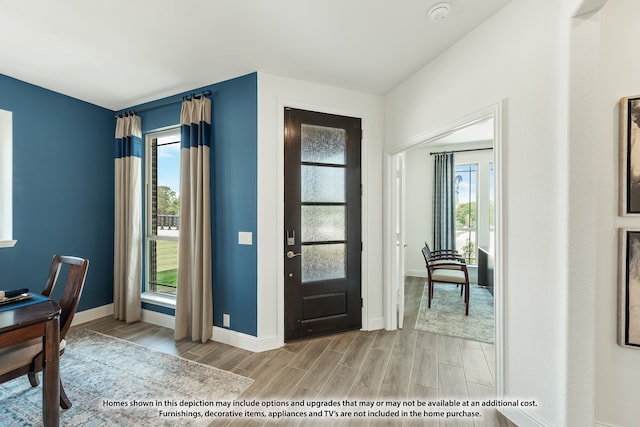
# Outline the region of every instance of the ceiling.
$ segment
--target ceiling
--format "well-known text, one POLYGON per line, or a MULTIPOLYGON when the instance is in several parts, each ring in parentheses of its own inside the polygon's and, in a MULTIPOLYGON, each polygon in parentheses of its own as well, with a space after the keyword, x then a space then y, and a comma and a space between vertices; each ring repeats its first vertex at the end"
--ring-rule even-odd
POLYGON ((494 138, 494 122, 493 117, 489 117, 462 127, 444 135, 441 137, 429 142, 429 147, 454 144, 483 143, 489 146, 492 145, 494 138))
POLYGON ((0 0, 0 73, 114 110, 118 110, 256 71, 264 72, 374 94, 384 94, 422 67, 512 0, 449 0, 451 7, 448 19, 440 22, 430 22, 426 11, 439 0, 123 0, 98 1, 76 0, 0 0))

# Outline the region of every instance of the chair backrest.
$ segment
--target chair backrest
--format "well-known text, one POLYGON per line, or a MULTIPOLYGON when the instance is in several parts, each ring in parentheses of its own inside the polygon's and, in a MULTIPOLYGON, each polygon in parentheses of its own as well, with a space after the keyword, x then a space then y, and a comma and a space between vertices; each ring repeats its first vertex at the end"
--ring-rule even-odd
POLYGON ((423 255, 425 258, 425 260, 426 262, 429 257, 430 259, 431 253, 429 247, 426 241, 425 240, 425 245, 422 250, 423 255))
POLYGON ((62 266, 64 265, 68 266, 67 280, 65 284, 59 301, 58 302, 61 308, 60 331, 60 337, 61 341, 65 337, 74 317, 84 284, 89 262, 88 260, 71 256, 54 255, 45 287, 42 293, 45 296, 50 297, 56 285, 62 266))
POLYGON ((429 262, 431 258, 431 254, 429 249, 428 246, 424 245, 426 246, 422 248, 422 252, 425 262, 425 266, 427 270, 428 275, 430 276, 430 273, 429 262))

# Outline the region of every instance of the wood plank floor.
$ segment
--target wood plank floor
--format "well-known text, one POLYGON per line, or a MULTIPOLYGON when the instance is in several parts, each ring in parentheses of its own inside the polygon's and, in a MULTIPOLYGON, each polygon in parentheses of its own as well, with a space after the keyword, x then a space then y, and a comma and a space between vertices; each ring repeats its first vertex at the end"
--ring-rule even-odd
MULTIPOLYGON (((354 331, 287 344, 282 348, 265 352, 255 353, 212 341, 202 344, 186 340, 174 341, 172 330, 142 322, 128 324, 106 317, 77 326, 134 342, 156 350, 190 359, 255 379, 252 385, 239 399, 347 400, 434 400, 438 399, 483 400, 495 397, 495 351, 493 345, 415 330, 414 327, 425 279, 407 278, 406 285, 404 329, 397 331, 354 331)), ((375 426, 382 425, 415 426, 514 426, 494 410, 484 410, 482 418, 468 419, 362 419, 301 420, 292 419, 276 422, 259 419, 214 420, 213 426, 247 426, 280 425, 294 426, 323 425, 375 426)))

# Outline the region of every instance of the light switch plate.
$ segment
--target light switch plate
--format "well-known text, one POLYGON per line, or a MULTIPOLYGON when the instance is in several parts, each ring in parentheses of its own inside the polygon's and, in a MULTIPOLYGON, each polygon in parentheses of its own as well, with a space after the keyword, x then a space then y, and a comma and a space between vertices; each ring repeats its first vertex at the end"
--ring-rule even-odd
POLYGON ((252 232, 238 232, 238 244, 245 245, 252 245, 252 232))

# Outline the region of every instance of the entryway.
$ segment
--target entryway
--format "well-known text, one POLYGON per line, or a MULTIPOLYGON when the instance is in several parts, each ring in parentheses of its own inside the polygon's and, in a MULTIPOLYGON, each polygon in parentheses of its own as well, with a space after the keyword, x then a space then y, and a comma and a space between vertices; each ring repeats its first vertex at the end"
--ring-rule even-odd
MULTIPOLYGON (((416 325, 415 316, 408 320, 404 313, 405 307, 411 307, 411 311, 419 309, 421 293, 414 295, 411 300, 404 300, 411 294, 406 294, 405 283, 426 283, 426 271, 420 250, 426 241, 431 241, 432 225, 431 196, 425 198, 426 202, 422 207, 406 203, 412 192, 432 193, 432 172, 422 171, 423 177, 416 183, 410 184, 412 177, 407 175, 407 168, 411 167, 410 154, 420 153, 416 158, 426 167, 432 160, 431 152, 454 151, 458 148, 478 149, 484 145, 478 143, 474 146, 456 146, 452 138, 457 134, 490 123, 490 137, 481 139, 492 140, 493 154, 490 150, 482 155, 491 157, 485 166, 467 168, 477 174, 478 180, 472 185, 478 185, 480 178, 488 180, 491 173, 493 188, 491 206, 487 200, 482 207, 476 206, 492 225, 481 230, 476 224, 475 231, 465 237, 468 242, 457 249, 467 250, 469 256, 476 257, 480 246, 484 246, 493 256, 494 269, 493 294, 495 330, 494 338, 496 353, 496 386, 501 389, 502 319, 502 232, 502 219, 501 210, 502 202, 501 167, 502 146, 501 137, 501 104, 497 104, 473 113, 435 131, 418 137, 402 146, 398 151, 387 154, 387 184, 390 217, 387 226, 387 242, 392 243, 387 247, 388 261, 386 319, 387 328, 415 329, 416 325), (411 221, 424 222, 422 231, 409 230, 411 221), (435 146, 449 139, 448 143, 435 146), (491 162, 491 172, 488 166, 491 162)), ((473 282, 477 282, 476 259, 473 259, 473 282)), ((457 153, 461 160, 465 156, 477 153, 457 153)), ((470 313, 474 312, 474 299, 470 303, 470 313)), ((464 319, 464 306, 461 301, 460 309, 464 319)), ((485 338, 480 341, 492 341, 485 338)), ((476 163, 470 160, 467 164, 476 163)))

